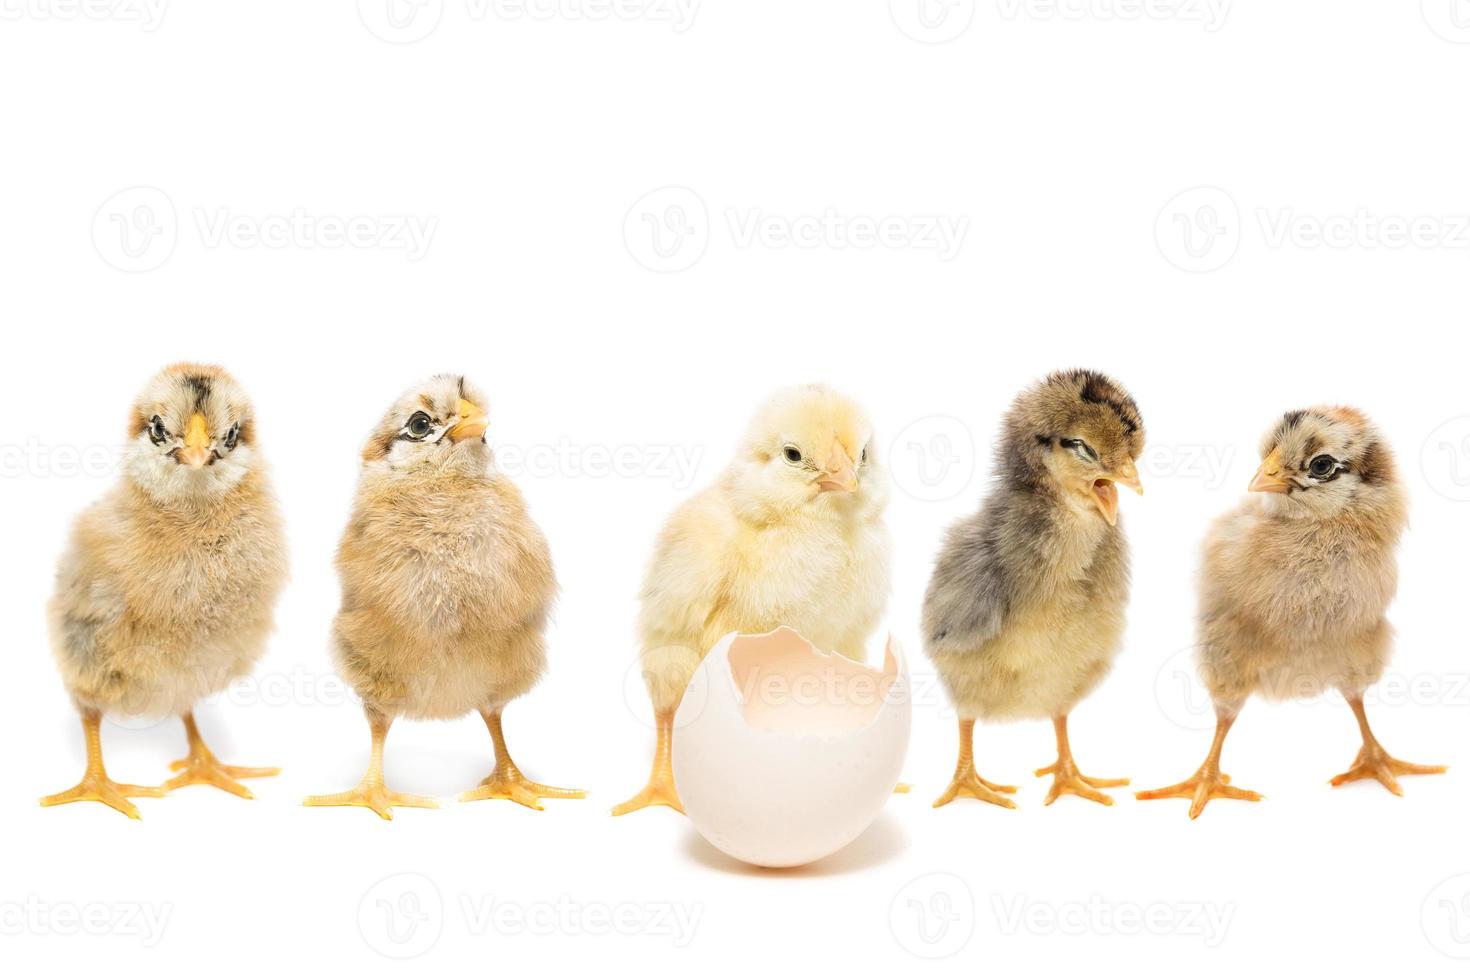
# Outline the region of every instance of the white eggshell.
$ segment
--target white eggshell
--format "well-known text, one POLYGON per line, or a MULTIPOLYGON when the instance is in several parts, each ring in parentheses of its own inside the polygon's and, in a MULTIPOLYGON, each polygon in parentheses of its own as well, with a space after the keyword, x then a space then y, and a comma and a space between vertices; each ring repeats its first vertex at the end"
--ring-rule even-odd
POLYGON ((909 678, 900 648, 890 637, 882 670, 817 650, 794 630, 782 628, 766 634, 728 634, 708 653, 689 685, 676 717, 673 764, 678 792, 694 826, 714 847, 744 862, 765 867, 790 867, 823 859, 857 838, 880 813, 900 778, 910 732, 909 678))

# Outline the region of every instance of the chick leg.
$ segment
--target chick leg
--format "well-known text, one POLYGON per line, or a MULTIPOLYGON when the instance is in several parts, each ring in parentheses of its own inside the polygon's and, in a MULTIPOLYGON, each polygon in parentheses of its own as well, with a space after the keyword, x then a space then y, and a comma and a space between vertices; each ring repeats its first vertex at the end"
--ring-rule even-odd
POLYGON ((219 763, 202 739, 191 710, 182 716, 188 740, 188 757, 171 763, 170 769, 180 774, 165 782, 163 789, 170 792, 187 785, 207 784, 246 799, 253 799, 253 792, 236 780, 246 778, 260 778, 278 775, 281 769, 232 766, 219 763))
POLYGON ((954 776, 948 788, 932 805, 936 808, 941 807, 960 797, 968 797, 1007 808, 1016 809, 1016 803, 1003 794, 1016 793, 1018 787, 1001 785, 989 782, 978 775, 973 765, 973 719, 960 719, 959 724, 959 756, 954 776))
POLYGON ((1184 782, 1160 789, 1136 793, 1138 800, 1155 800, 1173 798, 1184 798, 1192 801, 1189 813, 1191 819, 1197 819, 1211 799, 1222 798, 1254 802, 1262 799, 1261 794, 1229 785, 1230 777, 1220 772, 1219 764, 1224 741, 1235 720, 1235 715, 1217 712, 1217 725, 1212 746, 1206 759, 1194 776, 1184 782))
POLYGON ((461 794, 460 801, 495 799, 509 799, 535 810, 543 810, 539 800, 545 798, 581 799, 586 797, 586 791, 553 787, 529 780, 519 770, 508 751, 502 728, 500 706, 489 710, 482 710, 481 714, 490 732, 494 746, 496 762, 494 770, 477 788, 461 794))
POLYGON ((1053 782, 1043 805, 1050 805, 1063 794, 1077 795, 1089 800, 1109 806, 1113 804, 1113 798, 1097 790, 1104 788, 1127 786, 1129 779, 1103 779, 1083 776, 1077 768, 1070 749, 1066 714, 1053 719, 1059 758, 1056 762, 1035 772, 1036 776, 1053 775, 1053 782))
POLYGON ((305 806, 358 806, 370 808, 385 820, 391 820, 393 806, 437 808, 438 804, 432 798, 388 791, 385 786, 383 772, 383 751, 386 738, 392 719, 374 712, 368 712, 372 738, 370 762, 367 772, 357 787, 344 793, 309 797, 304 800, 305 806))
POLYGON ((1349 697, 1349 703, 1357 719, 1363 741, 1363 745, 1351 769, 1334 777, 1330 783, 1335 787, 1356 780, 1374 778, 1395 795, 1402 796, 1403 791, 1395 777, 1401 775, 1440 774, 1448 771, 1446 766, 1420 765, 1403 762, 1388 755, 1370 729, 1361 696, 1349 697))
POLYGON ((72 789, 42 798, 39 805, 46 807, 81 801, 94 801, 103 803, 133 819, 141 819, 138 810, 129 801, 129 797, 163 797, 163 788, 116 783, 107 776, 103 761, 100 734, 101 713, 91 710, 82 710, 81 716, 85 734, 87 761, 85 773, 80 783, 72 789))
POLYGON ((671 709, 658 712, 656 719, 657 729, 657 740, 656 751, 649 782, 637 795, 612 809, 612 815, 619 816, 648 807, 661 805, 670 807, 681 813, 685 812, 674 784, 671 757, 675 711, 671 709))

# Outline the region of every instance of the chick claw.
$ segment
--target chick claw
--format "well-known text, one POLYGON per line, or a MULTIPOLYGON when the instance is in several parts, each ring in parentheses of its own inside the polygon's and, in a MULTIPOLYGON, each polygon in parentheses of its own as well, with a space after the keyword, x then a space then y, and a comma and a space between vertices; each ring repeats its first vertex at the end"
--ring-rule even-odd
POLYGON ((49 807, 75 802, 92 801, 102 803, 135 820, 140 819, 140 814, 136 807, 129 801, 129 797, 146 798, 159 798, 165 795, 164 788, 112 782, 104 773, 87 773, 78 785, 66 791, 45 797, 40 802, 41 807, 49 807))
POLYGON ((1231 799, 1257 803, 1264 798, 1257 792, 1241 789, 1230 785, 1230 776, 1214 770, 1202 769, 1185 782, 1159 789, 1135 793, 1137 800, 1155 800, 1175 798, 1184 798, 1192 801, 1189 813, 1190 819, 1197 819, 1211 799, 1231 799))
POLYGON ((1054 775, 1054 779, 1044 803, 1050 805, 1063 795, 1076 795, 1110 807, 1114 802, 1111 797, 1097 790, 1104 788, 1113 788, 1129 785, 1129 779, 1106 779, 1083 776, 1070 760, 1065 762, 1058 762, 1035 771, 1036 776, 1054 775))
POLYGON ((1403 791, 1395 776, 1441 774, 1447 771, 1447 766, 1421 765, 1404 762, 1391 757, 1376 742, 1364 746, 1360 751, 1351 769, 1332 778, 1331 785, 1337 787, 1349 782, 1371 778, 1375 779, 1396 796, 1404 796, 1403 791))
POLYGON ((584 799, 587 793, 582 790, 559 788, 528 780, 516 767, 497 765, 496 769, 475 788, 460 794, 459 801, 464 802, 492 799, 508 799, 535 810, 544 810, 539 801, 544 798, 559 799, 584 799))
POLYGON ((1011 809, 1017 809, 1016 803, 1003 794, 1010 794, 1018 791, 1018 787, 992 783, 979 776, 972 768, 961 768, 955 775, 945 792, 933 804, 934 809, 943 806, 960 797, 967 797, 1011 809))
POLYGON ((614 807, 612 811, 612 816, 620 816, 653 806, 667 806, 682 814, 685 812, 673 780, 672 773, 662 776, 656 774, 642 790, 630 799, 614 807))
POLYGON ((206 748, 203 752, 193 753, 188 757, 171 763, 169 770, 180 773, 163 784, 164 791, 170 792, 186 786, 199 784, 210 785, 245 799, 254 799, 253 792, 236 780, 250 778, 265 778, 279 775, 281 770, 275 767, 247 767, 227 765, 219 762, 206 748))
POLYGON ((302 805, 315 807, 344 806, 356 806, 369 808, 385 820, 393 820, 392 808, 398 806, 433 809, 438 808, 438 803, 433 798, 389 791, 381 781, 366 780, 356 788, 342 793, 307 797, 302 805))

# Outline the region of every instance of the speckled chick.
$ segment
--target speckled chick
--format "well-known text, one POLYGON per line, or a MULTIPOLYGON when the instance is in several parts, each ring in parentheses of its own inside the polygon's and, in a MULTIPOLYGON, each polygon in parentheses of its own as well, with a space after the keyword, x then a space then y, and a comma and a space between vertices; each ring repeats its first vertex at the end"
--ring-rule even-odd
POLYGON ((494 468, 482 398, 460 375, 438 375, 400 396, 373 431, 362 453, 362 471, 353 511, 337 553, 343 600, 333 625, 333 648, 340 673, 362 697, 373 738, 369 770, 356 790, 306 800, 309 806, 363 805, 389 820, 394 805, 433 806, 433 800, 389 791, 384 784, 381 752, 393 719, 451 719, 479 710, 490 731, 497 761, 491 775, 460 799, 509 799, 538 810, 546 797, 579 797, 585 794, 531 782, 518 770, 505 746, 501 717, 504 706, 535 686, 547 667, 545 632, 557 587, 546 538, 530 517, 518 488, 494 468))
POLYGON ((638 627, 643 673, 657 721, 657 747, 649 785, 612 812, 619 815, 656 804, 682 810, 670 767, 674 715, 689 680, 706 653, 728 632, 765 632, 783 625, 799 632, 819 648, 860 660, 885 607, 889 590, 890 539, 883 520, 888 488, 872 441, 873 427, 867 415, 854 401, 824 385, 810 385, 779 391, 756 413, 731 463, 712 484, 675 510, 660 533, 643 585, 638 627))
POLYGON ((77 788, 43 799, 43 806, 85 800, 102 802, 136 819, 138 811, 127 797, 150 796, 195 783, 210 784, 246 798, 252 795, 237 779, 273 775, 279 770, 224 766, 205 746, 192 716, 193 704, 248 673, 265 648, 275 602, 286 579, 287 562, 281 521, 257 442, 254 413, 244 391, 221 367, 176 363, 151 379, 130 412, 121 481, 80 516, 60 565, 49 615, 52 648, 65 685, 82 716, 88 752, 87 772, 77 788), (114 783, 105 773, 100 742, 100 719, 106 714, 182 716, 188 740, 189 756, 172 764, 178 775, 159 788, 114 783))
POLYGON ((1389 757, 1370 731, 1362 701, 1363 693, 1382 676, 1391 651, 1392 629, 1384 616, 1397 588, 1397 544, 1407 524, 1407 501, 1390 451, 1378 429, 1358 410, 1345 407, 1319 407, 1285 414, 1261 442, 1262 463, 1250 485, 1251 497, 1213 523, 1205 544, 1199 607, 1199 667, 1218 714, 1216 736, 1204 766, 1185 783, 1139 794, 1140 799, 1185 798, 1191 801, 1190 815, 1197 818, 1211 799, 1260 800, 1259 794, 1233 786, 1218 768, 1224 739, 1245 701, 1254 693, 1275 700, 1309 697, 1334 688, 1346 697, 1357 719, 1364 746, 1351 770, 1332 779, 1333 785, 1373 777, 1397 795, 1403 792, 1394 776, 1443 772, 1443 767, 1408 764, 1389 757))
POLYGON ((1127 783, 1081 776, 1072 758, 1066 728, 1068 713, 1104 679, 1122 645, 1129 586, 1126 540, 1118 516, 1118 484, 1141 491, 1136 464, 1144 445, 1143 423, 1135 401, 1116 381, 1094 371, 1074 370, 1055 373, 1020 394, 1005 417, 996 451, 996 482, 979 512, 951 527, 927 591, 922 622, 927 650, 960 717, 960 756, 954 779, 935 807, 964 795, 1011 808, 1014 788, 987 782, 974 769, 972 746, 974 720, 1053 719, 1059 760, 1036 774, 1054 776, 1047 804, 1068 793, 1106 804, 1112 800, 1098 789, 1127 783))

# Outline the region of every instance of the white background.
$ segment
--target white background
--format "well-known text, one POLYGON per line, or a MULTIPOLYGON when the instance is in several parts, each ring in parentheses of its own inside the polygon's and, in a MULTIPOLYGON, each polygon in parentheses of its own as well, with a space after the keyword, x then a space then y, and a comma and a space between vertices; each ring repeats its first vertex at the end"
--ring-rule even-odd
MULTIPOLYGON (((3 615, 0 948, 8 965, 244 974, 326 968, 372 977, 410 968, 529 970, 905 970, 932 956, 961 971, 1084 968, 1121 956, 1140 974, 1218 977, 1348 960, 1361 970, 1449 976, 1470 948, 1469 872, 1465 556, 1470 530, 1470 396, 1464 378, 1470 7, 1440 1, 1267 3, 971 0, 907 2, 718 3, 597 7, 430 2, 390 23, 384 3, 204 5, 73 7, 59 0, 2 0, 3 308, 3 615), (1197 545, 1208 521, 1244 490, 1261 433, 1284 410, 1326 400, 1360 404, 1396 446, 1414 506, 1404 546, 1394 675, 1369 710, 1387 747, 1401 758, 1454 765, 1449 776, 1408 778, 1404 800, 1371 783, 1328 788, 1359 747, 1352 716, 1339 701, 1248 706, 1226 749, 1226 769, 1265 803, 1216 802, 1193 824, 1183 802, 1041 805, 1053 743, 1046 723, 980 729, 981 772, 1023 786, 1017 813, 966 802, 931 810, 954 765, 954 726, 917 644, 920 601, 941 532, 983 495, 996 419, 1021 385, 1072 364, 1112 371, 1135 393, 1149 429, 1148 496, 1122 501, 1137 572, 1127 646, 1111 679, 1073 715, 1074 742, 1084 770, 1150 787, 1185 778, 1205 753, 1210 717, 1189 665, 1197 545), (667 809, 610 819, 607 809, 642 785, 652 745, 632 644, 635 595, 652 538, 671 507, 720 470, 753 407, 776 385, 823 378, 853 393, 875 416, 896 484, 888 516, 897 542, 889 625, 911 653, 920 695, 906 775, 915 784, 854 847, 814 868, 774 874, 735 867, 667 809), (491 393, 492 438, 503 451, 531 450, 518 478, 552 544, 562 585, 548 678, 506 716, 512 750, 534 777, 592 792, 536 813, 503 801, 399 813, 391 825, 362 810, 304 810, 302 796, 350 787, 366 762, 367 726, 332 676, 325 639, 337 599, 331 559, 355 483, 358 446, 398 390, 433 370, 466 371, 491 393), (287 767, 248 803, 204 787, 141 802, 141 824, 92 803, 42 811, 35 799, 73 784, 83 768, 80 730, 48 656, 42 610, 72 515, 107 488, 131 397, 157 367, 179 358, 221 361, 248 387, 289 525, 293 578, 256 680, 201 708, 201 725, 226 761, 287 767), (601 934, 576 917, 604 910, 642 922, 631 935, 601 934), (535 932, 479 918, 488 902, 537 917, 535 932), (965 232, 949 252, 922 233, 937 215, 965 232), (433 232, 414 249, 392 229, 405 215, 433 232), (692 485, 661 459, 672 450, 698 458, 692 485), (131 928, 140 909, 167 919, 160 936, 131 928), (863 224, 891 218, 892 244, 873 244, 863 224), (68 935, 75 914, 97 915, 96 935, 68 935), (332 239, 333 223, 363 218, 349 244, 332 239), (698 919, 691 933, 670 934, 666 912, 698 919)), ((451 797, 487 772, 490 746, 477 717, 449 724, 399 724, 388 743, 388 777, 401 790, 451 797)), ((184 745, 180 726, 124 720, 104 728, 108 765, 120 780, 157 783, 184 745)))

